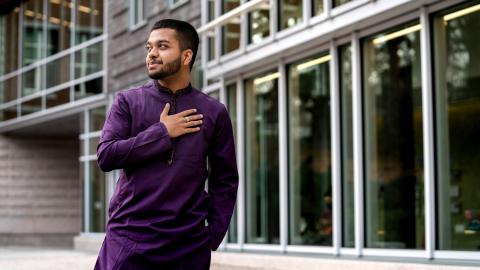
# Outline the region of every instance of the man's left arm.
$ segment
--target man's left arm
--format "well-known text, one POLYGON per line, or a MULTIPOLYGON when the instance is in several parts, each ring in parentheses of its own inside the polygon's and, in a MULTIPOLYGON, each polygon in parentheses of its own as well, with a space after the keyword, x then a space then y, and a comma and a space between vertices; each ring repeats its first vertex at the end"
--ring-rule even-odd
POLYGON ((212 141, 210 145, 208 156, 210 167, 210 174, 208 182, 208 191, 210 198, 210 205, 208 221, 211 238, 212 250, 216 250, 224 237, 229 226, 236 200, 238 184, 238 174, 236 161, 234 140, 232 126, 228 113, 225 106, 217 118, 215 125, 215 129, 212 141))

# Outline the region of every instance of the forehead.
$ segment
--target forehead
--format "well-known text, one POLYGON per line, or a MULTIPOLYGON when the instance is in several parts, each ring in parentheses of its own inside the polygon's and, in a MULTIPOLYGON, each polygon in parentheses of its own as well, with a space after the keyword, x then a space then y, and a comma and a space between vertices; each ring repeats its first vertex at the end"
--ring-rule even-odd
POLYGON ((176 32, 174 29, 164 28, 160 28, 162 29, 157 29, 153 30, 150 34, 147 42, 154 43, 161 41, 168 41, 169 43, 178 44, 178 40, 177 37, 176 32))

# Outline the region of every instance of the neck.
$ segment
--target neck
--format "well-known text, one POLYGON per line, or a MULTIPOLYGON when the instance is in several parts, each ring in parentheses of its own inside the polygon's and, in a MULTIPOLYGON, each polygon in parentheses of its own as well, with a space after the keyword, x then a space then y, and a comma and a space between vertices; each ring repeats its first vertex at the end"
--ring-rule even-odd
POLYGON ((175 92, 188 86, 190 82, 190 78, 189 73, 182 73, 184 74, 180 74, 177 76, 170 76, 162 79, 158 81, 160 85, 169 89, 173 92, 175 92))

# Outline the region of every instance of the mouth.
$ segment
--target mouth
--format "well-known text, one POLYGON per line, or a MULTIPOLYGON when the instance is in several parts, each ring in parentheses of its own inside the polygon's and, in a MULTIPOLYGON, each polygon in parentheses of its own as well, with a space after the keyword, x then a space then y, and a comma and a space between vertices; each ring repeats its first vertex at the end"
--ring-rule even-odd
POLYGON ((149 62, 148 65, 148 69, 153 69, 160 65, 161 63, 157 61, 151 61, 153 62, 149 62))

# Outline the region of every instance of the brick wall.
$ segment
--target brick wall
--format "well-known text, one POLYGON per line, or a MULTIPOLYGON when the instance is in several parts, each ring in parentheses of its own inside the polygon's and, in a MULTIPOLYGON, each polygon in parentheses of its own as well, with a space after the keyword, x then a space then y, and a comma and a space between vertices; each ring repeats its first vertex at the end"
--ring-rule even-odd
MULTIPOLYGON (((152 26, 156 21, 166 18, 178 19, 188 21, 197 28, 201 25, 201 1, 195 0, 191 0, 187 3, 172 10, 168 8, 168 1, 162 0, 156 0, 152 1, 144 1, 147 5, 147 23, 144 25, 134 30, 129 30, 128 13, 128 1, 108 1, 108 8, 109 12, 108 17, 108 91, 115 91, 128 88, 133 85, 140 85, 149 80, 146 70, 145 63, 146 52, 144 47, 152 26)), ((196 61, 200 62, 200 47, 196 61)))
POLYGON ((78 139, 46 139, 14 138, 0 135, 0 245, 68 246, 72 246, 73 236, 78 234, 81 229, 81 210, 78 151, 79 147, 78 139))

